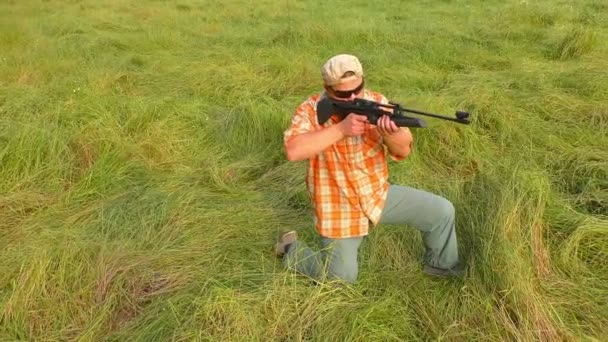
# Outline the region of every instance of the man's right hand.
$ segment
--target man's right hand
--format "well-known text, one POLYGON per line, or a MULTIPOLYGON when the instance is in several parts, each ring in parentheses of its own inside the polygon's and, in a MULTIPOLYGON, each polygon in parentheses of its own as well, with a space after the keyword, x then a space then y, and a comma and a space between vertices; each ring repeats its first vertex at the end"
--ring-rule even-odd
POLYGON ((338 124, 340 131, 343 135, 348 137, 353 136, 358 136, 364 133, 366 125, 369 121, 365 115, 360 115, 351 113, 343 120, 338 124))

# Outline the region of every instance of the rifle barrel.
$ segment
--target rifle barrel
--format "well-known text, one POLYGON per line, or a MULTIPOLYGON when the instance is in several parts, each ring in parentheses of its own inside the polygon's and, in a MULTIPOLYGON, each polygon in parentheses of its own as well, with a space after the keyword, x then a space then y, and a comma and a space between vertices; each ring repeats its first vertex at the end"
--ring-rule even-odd
POLYGON ((401 107, 399 104, 390 103, 395 106, 398 111, 402 111, 412 113, 418 114, 431 117, 457 122, 458 123, 469 124, 468 115, 470 114, 461 111, 456 113, 456 118, 433 113, 430 113, 418 110, 401 107))

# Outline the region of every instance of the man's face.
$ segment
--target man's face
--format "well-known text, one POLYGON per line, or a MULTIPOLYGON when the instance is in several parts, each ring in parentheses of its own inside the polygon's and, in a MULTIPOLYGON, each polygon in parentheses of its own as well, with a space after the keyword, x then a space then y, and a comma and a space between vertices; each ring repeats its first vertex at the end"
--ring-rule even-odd
POLYGON ((355 77, 344 82, 338 85, 326 87, 328 95, 332 98, 337 100, 344 101, 351 101, 359 97, 363 94, 364 84, 364 79, 361 77, 355 77))

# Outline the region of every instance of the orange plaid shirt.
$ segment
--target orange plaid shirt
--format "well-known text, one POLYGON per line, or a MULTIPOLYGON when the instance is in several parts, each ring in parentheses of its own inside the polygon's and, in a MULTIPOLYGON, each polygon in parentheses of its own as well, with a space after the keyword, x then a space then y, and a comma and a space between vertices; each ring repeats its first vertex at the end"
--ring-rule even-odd
MULTIPOLYGON (((354 137, 346 137, 330 146, 320 153, 309 159, 306 181, 314 213, 314 222, 317 230, 321 236, 331 238, 343 238, 364 236, 368 234, 370 222, 376 225, 379 220, 385 203, 389 185, 388 176, 387 154, 394 160, 399 160, 396 156, 390 155, 382 141, 382 137, 374 126, 368 125, 363 135, 354 137)), ((284 133, 285 144, 293 136, 326 128, 336 123, 333 117, 321 126, 317 120, 316 106, 322 95, 316 93, 298 106, 291 120, 291 125, 284 133)), ((383 103, 389 102, 382 94, 364 89, 363 98, 383 103)))

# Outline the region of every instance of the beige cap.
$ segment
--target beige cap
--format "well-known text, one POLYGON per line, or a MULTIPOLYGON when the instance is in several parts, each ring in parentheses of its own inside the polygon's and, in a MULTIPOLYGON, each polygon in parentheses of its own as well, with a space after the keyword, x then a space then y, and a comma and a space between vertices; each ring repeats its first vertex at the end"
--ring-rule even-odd
POLYGON ((345 54, 341 54, 332 57, 324 64, 321 70, 321 73, 325 84, 329 86, 333 86, 355 78, 363 77, 363 71, 362 66, 356 56, 345 54), (354 73, 354 76, 343 78, 344 74, 350 71, 354 73))

